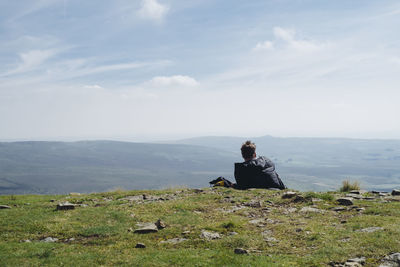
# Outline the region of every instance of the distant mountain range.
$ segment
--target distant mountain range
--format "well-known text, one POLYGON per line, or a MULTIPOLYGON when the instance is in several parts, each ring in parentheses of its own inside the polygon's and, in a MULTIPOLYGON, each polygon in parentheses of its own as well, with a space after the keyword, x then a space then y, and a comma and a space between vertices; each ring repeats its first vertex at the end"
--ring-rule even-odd
MULTIPOLYGON (((206 187, 211 179, 221 176, 233 180, 233 163, 241 161, 240 148, 245 139, 238 137, 201 137, 176 141, 168 144, 106 141, 54 142, 0 142, 0 194, 56 194, 72 192, 100 192, 118 188, 127 189, 155 189, 171 187, 206 187)), ((389 190, 400 187, 400 140, 369 140, 326 138, 281 138, 265 136, 251 139, 257 144, 257 154, 269 157, 276 163, 278 172, 283 180, 289 187, 301 190, 325 191, 338 188, 343 179, 359 180, 365 189, 389 190)))

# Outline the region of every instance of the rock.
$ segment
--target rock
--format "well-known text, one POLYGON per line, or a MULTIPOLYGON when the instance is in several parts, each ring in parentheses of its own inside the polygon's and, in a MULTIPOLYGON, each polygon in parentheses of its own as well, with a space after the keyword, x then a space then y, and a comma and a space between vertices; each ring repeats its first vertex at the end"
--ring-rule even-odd
POLYGON ((375 200, 375 197, 365 197, 362 199, 367 200, 375 200))
POLYGON ((400 195, 400 190, 394 189, 391 194, 394 196, 396 195, 400 195))
POLYGON ((21 240, 21 242, 26 243, 31 243, 32 241, 28 239, 24 240, 21 240))
POLYGON ((56 208, 58 210, 68 210, 75 209, 75 205, 71 203, 70 204, 67 200, 67 202, 61 203, 58 204, 56 208))
POLYGON ((55 242, 59 241, 58 240, 57 238, 48 237, 40 241, 43 242, 50 243, 55 242))
POLYGON ((11 207, 6 205, 0 205, 0 209, 11 209, 11 207))
POLYGON ((355 194, 361 194, 359 195, 364 194, 368 191, 364 190, 352 190, 348 193, 355 194))
POLYGON ((137 196, 128 196, 124 198, 121 198, 121 200, 134 201, 139 201, 143 200, 143 195, 139 195, 137 196))
POLYGON ((197 193, 201 193, 205 191, 201 189, 193 189, 193 192, 199 194, 197 193))
POLYGON ((200 236, 202 238, 209 240, 220 239, 221 237, 219 233, 207 231, 206 230, 202 230, 200 236))
POLYGON ((346 194, 346 197, 350 198, 359 199, 363 199, 363 196, 359 194, 355 194, 349 193, 351 194, 346 194))
POLYGON ((358 257, 360 258, 356 258, 348 259, 347 262, 352 262, 362 264, 362 265, 365 264, 365 257, 358 257))
POLYGON ((265 220, 263 219, 252 219, 254 220, 250 220, 249 223, 259 226, 264 226, 265 224, 265 220))
POLYGON ((324 213, 324 211, 316 208, 310 207, 303 207, 300 211, 300 212, 305 213, 309 212, 320 213, 324 213))
POLYGON ((239 234, 236 232, 228 232, 229 237, 230 236, 233 236, 239 234))
POLYGON ((340 211, 344 211, 348 209, 345 208, 343 207, 335 207, 331 210, 338 212, 340 211))
POLYGON ((388 255, 383 259, 383 263, 378 267, 399 267, 400 265, 400 253, 394 253, 392 254, 388 255))
POLYGON ((297 196, 297 193, 292 191, 288 191, 284 193, 283 192, 282 199, 288 199, 293 198, 297 196))
POLYGON ((134 229, 134 233, 138 233, 143 234, 147 233, 158 232, 158 228, 156 224, 152 223, 138 223, 139 228, 135 230, 134 229))
POLYGON ((81 194, 76 192, 72 192, 68 194, 71 196, 80 196, 81 194))
POLYGON ((345 198, 341 198, 337 199, 337 202, 341 205, 350 206, 348 205, 353 205, 353 198, 347 197, 343 197, 345 198))
POLYGON ((50 199, 50 202, 55 202, 55 199, 50 199))
POLYGON ((367 227, 369 228, 364 228, 358 231, 362 232, 371 233, 377 231, 379 231, 385 229, 381 227, 367 227))
POLYGON ((260 208, 262 207, 262 203, 259 201, 253 200, 253 201, 245 203, 242 204, 245 206, 256 208, 260 208))
POLYGON ((146 245, 142 243, 137 243, 135 247, 136 248, 146 248, 146 245))
POLYGON ((162 229, 166 228, 166 224, 160 219, 156 221, 155 225, 156 225, 158 229, 162 229))
POLYGON ((235 254, 248 254, 248 251, 244 249, 240 248, 236 248, 234 251, 235 254))
POLYGON ((192 232, 188 230, 187 231, 183 231, 182 234, 183 235, 188 235, 192 232))
POLYGON ((166 243, 173 244, 177 244, 187 240, 186 238, 173 238, 171 239, 160 241, 160 243, 166 243))

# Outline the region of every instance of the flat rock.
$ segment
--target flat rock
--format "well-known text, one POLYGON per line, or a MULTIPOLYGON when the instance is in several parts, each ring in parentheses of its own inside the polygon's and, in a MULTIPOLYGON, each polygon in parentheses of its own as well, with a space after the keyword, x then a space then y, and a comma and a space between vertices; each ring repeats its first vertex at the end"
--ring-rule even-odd
POLYGON ((391 194, 394 196, 395 195, 400 195, 400 190, 396 189, 394 189, 391 194))
POLYGON ((388 255, 383 259, 383 263, 378 267, 399 267, 400 265, 400 253, 394 253, 392 254, 388 255))
POLYGON ((262 203, 261 202, 257 200, 252 200, 254 201, 243 203, 244 207, 245 206, 256 208, 260 208, 262 207, 262 203))
POLYGON ((158 232, 158 228, 156 224, 152 223, 139 223, 137 224, 139 228, 135 230, 134 229, 134 233, 138 233, 143 234, 147 233, 158 232))
POLYGON ((204 230, 202 230, 200 236, 202 238, 209 240, 220 239, 221 237, 219 233, 215 232, 208 231, 204 230))
POLYGON ((248 250, 240 248, 235 248, 234 251, 235 254, 248 254, 249 253, 248 250))
POLYGON ((343 197, 345 198, 338 198, 337 201, 340 205, 344 205, 346 206, 353 205, 353 198, 347 197, 343 197))
POLYGON ((11 207, 6 205, 0 205, 0 209, 11 209, 11 207))
POLYGON ((310 207, 303 207, 300 211, 300 212, 305 213, 309 212, 318 213, 322 213, 325 211, 316 208, 310 207))
POLYGON ((58 238, 48 237, 42 240, 41 241, 41 242, 52 243, 52 242, 56 242, 59 240, 57 239, 58 238))
POLYGON ((369 228, 364 228, 358 231, 363 232, 370 233, 382 230, 384 230, 384 228, 380 227, 367 227, 369 228))
POLYGON ((250 220, 249 223, 256 225, 261 226, 265 225, 265 220, 263 219, 252 219, 254 220, 250 220))
POLYGON ((160 241, 160 243, 166 243, 173 244, 177 244, 185 241, 189 239, 183 238, 173 238, 171 239, 160 241))
POLYGON ((348 193, 355 194, 364 194, 368 192, 365 190, 352 190, 348 193))
POLYGON ((334 207, 332 210, 337 212, 342 211, 348 210, 344 207, 334 207))
POLYGON ((68 202, 60 203, 58 204, 56 208, 58 210, 68 210, 75 209, 75 204, 73 204, 67 201, 68 202))
POLYGON ((290 191, 283 193, 282 198, 283 199, 288 199, 293 198, 297 196, 297 193, 292 191, 290 191))

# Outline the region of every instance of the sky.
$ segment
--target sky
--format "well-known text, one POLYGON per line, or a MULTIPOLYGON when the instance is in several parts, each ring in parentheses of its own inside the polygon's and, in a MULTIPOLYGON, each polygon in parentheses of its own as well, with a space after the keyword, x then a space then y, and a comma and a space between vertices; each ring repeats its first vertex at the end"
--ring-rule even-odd
POLYGON ((111 139, 138 141, 165 140, 207 135, 230 136, 334 137, 400 139, 400 2, 396 0, 254 0, 250 1, 228 0, 95 0, 90 1, 66 0, 0 0, 0 140, 56 140, 111 139))

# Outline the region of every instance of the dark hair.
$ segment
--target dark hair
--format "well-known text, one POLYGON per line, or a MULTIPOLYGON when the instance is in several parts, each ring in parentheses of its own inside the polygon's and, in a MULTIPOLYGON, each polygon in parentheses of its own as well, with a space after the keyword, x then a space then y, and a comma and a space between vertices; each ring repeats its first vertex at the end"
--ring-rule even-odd
POLYGON ((241 149, 242 157, 245 159, 253 158, 253 156, 255 153, 256 149, 256 145, 249 140, 242 144, 241 149))

